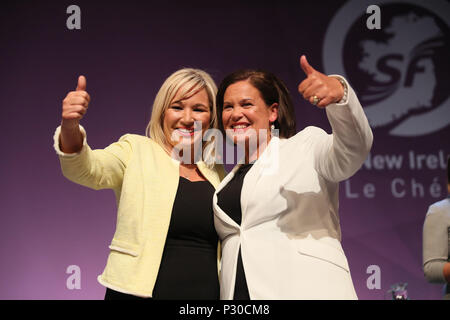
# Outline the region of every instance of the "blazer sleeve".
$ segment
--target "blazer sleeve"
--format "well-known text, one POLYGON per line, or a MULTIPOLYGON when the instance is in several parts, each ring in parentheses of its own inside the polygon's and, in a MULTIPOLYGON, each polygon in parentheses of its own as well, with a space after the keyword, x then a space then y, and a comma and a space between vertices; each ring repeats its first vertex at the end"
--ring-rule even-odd
POLYGON ((317 171, 326 179, 330 181, 337 182, 347 179, 353 175, 363 164, 371 148, 373 140, 373 135, 366 116, 360 103, 355 93, 346 80, 342 77, 334 75, 332 76, 342 79, 347 87, 348 93, 347 100, 340 103, 329 104, 326 108, 326 113, 332 129, 332 134, 328 135, 324 130, 319 130, 317 142, 315 146, 315 166, 317 171))
POLYGON ((104 149, 92 150, 87 143, 86 132, 84 128, 80 124, 80 130, 83 136, 83 145, 81 150, 77 153, 68 154, 61 151, 59 144, 59 138, 61 131, 60 125, 56 130, 54 136, 54 148, 59 158, 62 172, 65 177, 73 182, 96 190, 103 189, 117 189, 121 187, 125 170, 132 153, 131 135, 127 134, 121 137, 118 142, 113 143, 104 149))
POLYGON ((445 283, 446 281, 443 272, 444 266, 447 262, 449 249, 448 246, 449 237, 448 230, 448 225, 442 221, 442 216, 438 206, 433 205, 429 207, 424 223, 423 230, 423 269, 425 277, 430 283, 445 283))

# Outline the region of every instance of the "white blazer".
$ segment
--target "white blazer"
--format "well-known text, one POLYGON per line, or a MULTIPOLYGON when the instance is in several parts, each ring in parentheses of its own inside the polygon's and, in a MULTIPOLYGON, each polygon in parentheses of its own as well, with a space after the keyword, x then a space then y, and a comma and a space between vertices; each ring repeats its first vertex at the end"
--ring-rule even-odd
POLYGON ((239 164, 228 174, 218 187, 213 199, 215 227, 222 242, 222 260, 220 277, 221 289, 221 299, 233 299, 239 246, 251 299, 357 299, 347 260, 340 243, 341 237, 338 210, 338 182, 350 177, 361 167, 371 148, 373 136, 365 114, 354 92, 348 84, 348 100, 343 103, 330 105, 325 109, 333 131, 330 135, 318 127, 308 127, 289 139, 280 139, 273 137, 264 152, 245 176, 241 194, 242 222, 238 225, 218 206, 217 194, 233 177, 239 164))

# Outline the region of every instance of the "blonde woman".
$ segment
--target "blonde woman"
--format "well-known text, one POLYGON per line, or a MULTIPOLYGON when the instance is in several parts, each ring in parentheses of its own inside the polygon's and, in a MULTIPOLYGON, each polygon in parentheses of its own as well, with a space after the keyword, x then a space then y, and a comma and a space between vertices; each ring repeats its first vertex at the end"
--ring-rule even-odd
POLYGON ((218 266, 218 238, 214 228, 211 198, 216 187, 224 176, 223 167, 214 164, 213 154, 208 151, 208 143, 202 143, 202 136, 208 128, 217 128, 215 97, 217 89, 211 77, 203 71, 196 69, 182 69, 171 75, 163 84, 154 101, 151 118, 145 136, 126 134, 104 149, 92 150, 87 143, 85 130, 79 123, 85 115, 91 98, 86 91, 86 80, 84 76, 79 77, 76 91, 69 92, 62 104, 62 122, 54 134, 54 146, 60 160, 62 172, 69 180, 96 190, 108 188, 114 190, 118 206, 116 230, 110 246, 110 251, 104 272, 98 277, 98 281, 107 288, 105 299, 133 299, 142 298, 165 299, 219 299, 218 266))

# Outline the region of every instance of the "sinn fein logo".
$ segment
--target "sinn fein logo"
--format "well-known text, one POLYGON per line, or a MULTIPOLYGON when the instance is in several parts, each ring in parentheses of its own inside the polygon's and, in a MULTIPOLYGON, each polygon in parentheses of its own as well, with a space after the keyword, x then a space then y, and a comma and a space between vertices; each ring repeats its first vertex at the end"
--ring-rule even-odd
POLYGON ((330 24, 326 33, 323 54, 325 71, 329 74, 337 73, 347 76, 358 95, 373 129, 385 131, 394 136, 417 136, 432 133, 444 128, 450 124, 450 82, 446 80, 450 71, 449 54, 450 50, 449 33, 450 3, 444 0, 432 1, 411 1, 390 0, 376 1, 381 10, 381 29, 369 30, 366 26, 366 10, 372 1, 353 0, 347 3, 337 12, 330 24))

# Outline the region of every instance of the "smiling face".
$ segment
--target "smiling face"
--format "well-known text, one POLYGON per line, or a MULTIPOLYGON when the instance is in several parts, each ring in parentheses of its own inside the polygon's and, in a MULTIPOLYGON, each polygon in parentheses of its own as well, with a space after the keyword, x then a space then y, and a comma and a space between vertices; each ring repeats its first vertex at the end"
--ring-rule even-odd
POLYGON ((231 84, 226 90, 224 94, 224 98, 222 116, 222 120, 223 126, 229 136, 235 143, 240 141, 249 139, 253 134, 259 134, 261 130, 265 131, 270 140, 270 126, 277 118, 278 105, 275 103, 269 107, 264 101, 258 89, 253 86, 249 81, 245 80, 231 84))
POLYGON ((196 139, 201 139, 204 131, 208 129, 210 125, 211 115, 209 98, 206 90, 204 88, 193 94, 188 94, 188 97, 182 98, 180 89, 169 105, 164 114, 163 123, 163 131, 167 142, 166 146, 170 150, 179 143, 192 145, 196 139))

